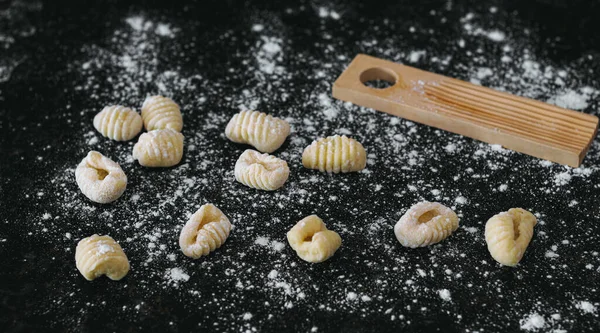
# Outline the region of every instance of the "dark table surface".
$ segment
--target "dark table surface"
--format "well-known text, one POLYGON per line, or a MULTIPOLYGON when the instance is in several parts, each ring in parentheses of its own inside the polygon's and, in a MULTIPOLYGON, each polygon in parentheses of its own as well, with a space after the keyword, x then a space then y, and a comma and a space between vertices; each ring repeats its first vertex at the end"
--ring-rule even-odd
POLYGON ((599 332, 600 312, 600 141, 595 139, 582 167, 573 169, 331 99, 331 84, 356 54, 364 53, 597 115, 600 84, 600 24, 597 1, 392 1, 355 3, 346 1, 259 2, 211 1, 180 2, 118 1, 14 1, 0 13, 0 332, 61 331, 240 331, 357 332, 384 331, 503 332, 524 331, 557 332, 599 332), (92 126, 92 117, 106 105, 119 103, 139 109, 146 95, 159 93, 174 98, 182 107, 186 150, 181 165, 166 169, 146 169, 131 159, 132 142, 114 142, 102 137, 92 126), (223 132, 228 119, 237 111, 252 108, 287 118, 294 131, 276 155, 288 161, 292 175, 283 189, 269 194, 248 188, 234 181, 233 165, 245 147, 228 141, 223 132), (438 201, 455 209, 461 219, 459 229, 443 243, 420 249, 402 248, 393 235, 393 225, 410 206, 422 200, 438 201), (515 268, 499 266, 489 255, 483 235, 486 219, 515 206, 533 211, 540 220, 523 261, 515 268), (343 133, 362 141, 370 156, 367 170, 356 174, 328 175, 301 167, 301 152, 314 138, 343 133), (235 226, 224 247, 196 261, 184 256, 177 245, 180 228, 200 205, 210 202, 221 208, 235 226), (77 241, 94 233, 111 235, 123 246, 133 269, 119 283, 103 278, 88 283, 77 271, 73 257, 77 241), (121 164, 130 181, 124 195, 111 205, 94 204, 81 194, 74 180, 74 169, 89 150, 97 150, 121 164), (285 234, 299 219, 316 213, 344 239, 341 249, 327 263, 311 264, 301 261, 286 243, 285 234))

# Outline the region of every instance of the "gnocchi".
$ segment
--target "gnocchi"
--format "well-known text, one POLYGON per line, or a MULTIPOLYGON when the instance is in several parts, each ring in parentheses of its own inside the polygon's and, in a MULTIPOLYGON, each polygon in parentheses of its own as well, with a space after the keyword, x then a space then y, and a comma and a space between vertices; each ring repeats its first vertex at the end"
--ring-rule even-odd
POLYGON ((176 165, 181 161, 183 154, 183 146, 184 136, 180 133, 171 129, 159 129, 142 134, 133 148, 133 159, 138 160, 141 165, 148 167, 168 167, 176 165))
POLYGON ((259 151, 265 153, 270 153, 276 150, 283 144, 290 132, 290 126, 288 122, 282 119, 274 117, 265 113, 254 111, 243 111, 234 115, 229 122, 226 127, 225 133, 228 139, 234 142, 252 145, 259 151))
POLYGON ((232 227, 229 220, 222 211, 212 204, 205 204, 198 209, 190 218, 181 231, 179 240, 179 244, 182 251, 186 256, 196 259, 206 255, 220 247, 224 244, 230 233, 232 227))
POLYGON ((318 263, 325 261, 334 255, 341 245, 342 241, 340 236, 335 232, 327 229, 322 219, 315 215, 310 215, 297 223, 287 234, 287 238, 290 245, 296 252, 299 257, 307 262, 318 263))
POLYGON ((488 250, 494 259, 502 265, 511 266, 516 266, 522 258, 532 238, 534 226, 538 223, 536 217, 528 211, 520 208, 513 208, 505 212, 499 213, 488 220, 485 227, 485 238, 488 250))
POLYGON ((90 151, 77 167, 75 171, 76 182, 82 193, 89 199, 95 202, 104 204, 112 202, 118 199, 125 191, 127 184, 127 178, 119 164, 104 156, 100 153, 96 151, 90 151))
POLYGON ((139 134, 142 128, 142 119, 140 115, 132 109, 118 105, 106 107, 94 117, 93 124, 96 130, 102 134, 103 136, 116 141, 126 141, 132 139, 139 134))
POLYGON ((180 132, 183 126, 183 121, 180 107, 172 99, 161 96, 150 96, 145 99, 141 109, 141 114, 146 130, 150 131, 158 129, 171 129, 180 132))
POLYGON ((309 146, 304 149, 302 156, 302 162, 304 167, 312 169, 317 169, 322 172, 335 173, 343 173, 360 171, 366 167, 366 152, 363 146, 356 140, 343 136, 336 135, 324 138, 313 141, 309 146))
POLYGON ((235 169, 234 173, 237 181, 247 186, 258 189, 272 191, 281 188, 287 180, 289 176, 289 169, 287 163, 283 160, 268 154, 262 154, 256 151, 248 149, 241 154, 235 165, 235 169))
POLYGON ((459 227, 459 219, 455 212, 449 208, 439 203, 433 202, 421 202, 412 206, 400 219, 395 225, 394 230, 397 239, 403 246, 413 248, 426 246, 440 242, 450 236, 459 227))
POLYGON ((120 245, 114 239, 109 236, 100 236, 95 234, 79 241, 75 252, 76 267, 85 278, 90 281, 102 275, 105 275, 112 280, 119 280, 126 276, 130 269, 130 265, 128 259, 120 245))

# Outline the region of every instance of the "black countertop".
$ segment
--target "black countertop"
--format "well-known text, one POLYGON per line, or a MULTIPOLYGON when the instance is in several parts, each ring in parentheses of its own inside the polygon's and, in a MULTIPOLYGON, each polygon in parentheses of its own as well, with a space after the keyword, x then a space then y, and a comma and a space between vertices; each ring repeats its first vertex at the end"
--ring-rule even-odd
POLYGON ((61 331, 240 331, 356 332, 387 331, 499 332, 526 331, 555 332, 600 332, 600 223, 600 141, 595 139, 582 168, 569 168, 331 99, 331 84, 356 54, 364 53, 598 115, 600 64, 599 3, 588 1, 384 1, 371 5, 340 1, 283 2, 225 1, 166 2, 132 1, 81 2, 16 0, 0 13, 0 332, 61 331), (186 150, 181 165, 166 169, 145 169, 131 159, 132 142, 116 142, 104 138, 92 128, 92 117, 106 105, 119 103, 139 109, 146 95, 159 93, 171 97, 182 106, 186 150), (270 194, 247 188, 233 180, 233 165, 245 147, 226 140, 223 129, 231 115, 249 107, 289 119, 294 133, 275 155, 288 161, 292 175, 283 189, 270 194), (410 206, 422 200, 438 201, 455 209, 461 218, 459 230, 442 243, 421 249, 403 249, 393 235, 393 225, 410 206), (489 216, 518 206, 535 212, 539 222, 524 258, 516 268, 499 266, 488 253, 482 232, 489 216), (342 133, 362 141, 369 155, 368 169, 357 174, 329 175, 301 167, 301 152, 315 138, 342 133), (210 255, 194 261, 184 256, 177 246, 179 231, 191 213, 208 201, 222 209, 235 226, 225 245, 210 255), (88 283, 77 271, 73 257, 77 241, 94 233, 111 235, 123 246, 133 269, 119 283, 103 278, 88 283), (80 192, 74 180, 74 168, 89 150, 97 150, 121 164, 130 181, 121 199, 107 206, 90 202, 80 192), (325 264, 309 264, 300 260, 288 245, 284 235, 299 219, 316 213, 344 239, 341 249, 325 264))

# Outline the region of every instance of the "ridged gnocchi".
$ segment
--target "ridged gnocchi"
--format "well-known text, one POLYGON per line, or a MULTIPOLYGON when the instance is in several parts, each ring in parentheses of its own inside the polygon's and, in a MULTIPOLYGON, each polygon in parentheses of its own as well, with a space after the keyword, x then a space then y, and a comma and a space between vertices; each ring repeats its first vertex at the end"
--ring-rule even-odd
POLYGON ((510 266, 516 266, 522 258, 532 238, 534 226, 537 224, 537 219, 532 213, 520 208, 513 208, 505 212, 499 213, 488 220, 485 227, 485 238, 489 252, 496 261, 503 265, 510 266))
POLYGON ((125 191, 127 184, 127 178, 119 164, 104 156, 100 153, 96 151, 90 151, 77 167, 75 171, 76 182, 81 191, 86 197, 95 202, 104 204, 112 202, 118 199, 125 191))
POLYGON ((297 223, 287 234, 287 238, 290 245, 296 252, 299 257, 307 262, 318 263, 325 261, 334 255, 341 245, 342 241, 340 236, 335 232, 327 229, 322 219, 315 215, 310 215, 297 223))
POLYGON ((243 111, 234 115, 229 122, 226 127, 225 133, 228 139, 234 142, 252 145, 259 151, 265 153, 270 153, 276 150, 283 144, 290 132, 290 126, 288 122, 282 119, 274 117, 265 113, 254 111, 243 111))
POLYGON ((169 98, 158 95, 156 96, 151 96, 146 98, 142 106, 141 114, 146 130, 150 131, 158 129, 171 129, 180 132, 183 126, 183 120, 179 105, 169 98))
POLYGON ((335 173, 343 173, 360 171, 366 167, 366 152, 361 143, 344 135, 342 136, 336 135, 324 138, 313 141, 309 146, 304 149, 302 156, 302 162, 304 167, 312 169, 317 169, 322 172, 335 173))
POLYGON ((104 136, 117 141, 124 141, 131 140, 140 133, 143 124, 141 116, 138 113, 131 109, 120 105, 115 105, 106 107, 94 117, 93 122, 94 128, 104 136))
POLYGON ((100 236, 96 234, 79 241, 75 252, 76 267, 85 278, 90 281, 102 275, 105 275, 112 280, 120 280, 129 273, 130 265, 128 259, 120 245, 114 239, 109 236, 100 236))
POLYGON ((148 167, 168 167, 176 165, 181 161, 183 154, 183 146, 184 136, 180 133, 171 129, 160 129, 144 133, 139 137, 138 141, 133 148, 133 159, 139 161, 140 165, 148 167))
POLYGON ((272 191, 281 188, 287 180, 289 176, 289 169, 287 163, 283 160, 268 154, 262 154, 256 151, 248 149, 241 154, 235 165, 235 169, 234 173, 237 181, 247 186, 258 189, 272 191))
POLYGON ((403 246, 413 248, 426 246, 437 243, 445 239, 453 233, 459 227, 459 219, 455 212, 449 208, 439 203, 433 202, 421 202, 412 206, 400 219, 395 225, 394 230, 397 239, 403 246))
POLYGON ((232 227, 229 220, 222 211, 212 204, 205 204, 198 209, 190 218, 181 231, 179 240, 179 244, 182 251, 186 256, 196 259, 206 255, 220 247, 224 244, 230 233, 232 227))

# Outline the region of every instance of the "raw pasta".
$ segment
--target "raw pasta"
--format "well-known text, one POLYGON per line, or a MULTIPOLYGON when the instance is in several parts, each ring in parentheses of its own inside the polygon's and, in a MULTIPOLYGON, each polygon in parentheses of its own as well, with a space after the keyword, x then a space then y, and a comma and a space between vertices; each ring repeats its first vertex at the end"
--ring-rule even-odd
POLYGON ((75 171, 76 181, 82 193, 91 200, 98 203, 109 203, 114 201, 122 195, 126 188, 127 182, 127 178, 119 164, 104 156, 100 153, 96 151, 90 151, 77 167, 75 171))
POLYGON ((437 243, 445 239, 449 236, 458 228, 459 220, 455 212, 439 203, 433 202, 420 202, 410 208, 395 225, 394 230, 397 239, 403 246, 413 248, 426 246, 437 243))
POLYGON ((185 255, 192 258, 197 259, 208 254, 223 245, 228 237, 231 229, 231 223, 221 210, 211 204, 205 204, 198 209, 190 218, 181 231, 179 241, 180 248, 185 255))
POLYGON ((109 236, 100 236, 96 234, 80 240, 76 248, 75 258, 77 267, 80 272, 86 279, 90 281, 104 274, 112 280, 121 280, 129 271, 130 267, 128 259, 120 245, 114 239, 109 236))
POLYGON ((300 258, 308 262, 317 263, 322 262, 332 257, 341 245, 341 237, 335 232, 327 229, 323 221, 316 215, 311 215, 298 222, 287 234, 287 238, 290 245, 296 252, 300 258))
POLYGON ((227 126, 225 132, 227 138, 234 142, 252 145, 261 152, 266 153, 270 153, 276 150, 283 144, 290 132, 290 127, 288 122, 282 119, 274 117, 258 111, 242 111, 232 117, 227 126))
POLYGON ((312 141, 312 144, 305 148, 302 157, 302 164, 307 168, 320 170, 321 172, 336 173, 342 172, 343 173, 359 171, 365 168, 366 164, 366 152, 363 146, 356 140, 343 136, 336 135, 312 141))
POLYGON ((494 216, 487 221, 485 229, 485 237, 488 249, 493 258, 502 265, 511 266, 516 266, 522 258, 533 236, 533 227, 537 224, 537 220, 533 214, 521 208, 513 208, 508 211, 500 213, 494 216))
POLYGON ((256 151, 248 149, 238 159, 235 166, 235 177, 238 182, 250 187, 263 190, 272 191, 281 188, 289 177, 289 169, 287 163, 283 160, 268 154, 262 154, 256 151))
POLYGON ((138 161, 142 166, 151 167, 169 167, 178 164, 181 160, 183 153, 183 144, 184 136, 180 133, 171 129, 160 129, 144 133, 140 136, 138 141, 133 148, 133 159, 138 161))
POLYGON ((120 105, 108 106, 106 107, 94 117, 93 124, 94 126, 103 136, 116 141, 125 141, 133 139, 134 137, 138 135, 142 128, 142 118, 138 113, 131 109, 120 105))
POLYGON ((150 131, 158 129, 172 129, 179 132, 182 130, 183 122, 181 112, 179 107, 172 99, 161 96, 151 96, 146 98, 142 106, 141 114, 146 130, 150 131))

